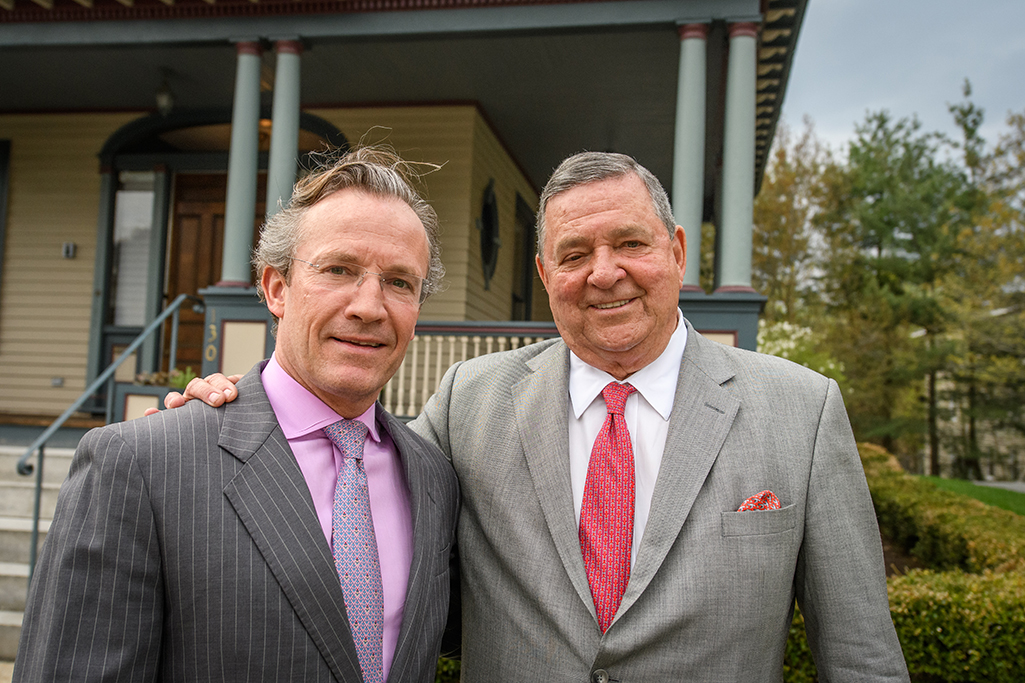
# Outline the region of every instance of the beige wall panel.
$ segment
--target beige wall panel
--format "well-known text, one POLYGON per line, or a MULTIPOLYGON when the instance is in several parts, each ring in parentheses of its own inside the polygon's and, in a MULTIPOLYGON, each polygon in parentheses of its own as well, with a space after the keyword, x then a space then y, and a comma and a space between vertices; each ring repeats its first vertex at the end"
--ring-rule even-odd
POLYGON ((138 113, 60 114, 0 115, 0 138, 11 140, 10 188, 6 246, 0 302, 0 387, 0 413, 59 415, 80 394, 84 384, 100 184, 98 154, 104 143, 117 129, 138 117, 138 113), (74 260, 61 257, 62 242, 75 242, 78 250, 74 260), (64 387, 50 387, 52 377, 64 377, 64 387))
POLYGON ((448 288, 426 302, 420 316, 424 320, 466 320, 466 290, 464 286, 468 260, 466 241, 470 217, 469 193, 475 108, 468 105, 453 106, 377 107, 342 109, 315 109, 308 112, 335 124, 350 142, 383 143, 391 145, 404 159, 442 165, 440 169, 430 173, 424 179, 426 197, 438 213, 441 229, 443 260, 446 268, 448 288))
POLYGON ((534 211, 537 206, 537 194, 483 117, 476 113, 474 121, 473 169, 467 249, 470 259, 467 281, 467 306, 466 319, 475 321, 508 320, 512 314, 516 242, 520 239, 516 230, 516 195, 520 195, 534 211), (484 191, 492 177, 495 181, 495 192, 498 209, 500 246, 495 271, 486 290, 480 251, 480 236, 475 223, 480 216, 484 191))

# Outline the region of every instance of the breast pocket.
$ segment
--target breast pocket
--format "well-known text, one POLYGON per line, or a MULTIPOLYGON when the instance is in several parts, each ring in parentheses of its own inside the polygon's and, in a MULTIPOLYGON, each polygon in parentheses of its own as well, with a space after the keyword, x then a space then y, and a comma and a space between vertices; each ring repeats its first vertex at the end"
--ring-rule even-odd
POLYGON ((721 512, 721 527, 723 537, 762 536, 777 534, 794 529, 797 519, 797 511, 795 505, 790 505, 780 509, 738 512, 721 512))

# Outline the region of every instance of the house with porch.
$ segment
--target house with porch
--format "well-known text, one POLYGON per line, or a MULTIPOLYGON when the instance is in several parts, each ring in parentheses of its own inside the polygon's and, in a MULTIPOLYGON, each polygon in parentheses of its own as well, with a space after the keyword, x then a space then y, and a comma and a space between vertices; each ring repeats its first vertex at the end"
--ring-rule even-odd
MULTIPOLYGON (((73 444, 78 431, 142 409, 154 396, 134 402, 133 377, 172 370, 242 372, 274 347, 266 312, 257 301, 248 257, 262 221, 288 199, 293 181, 326 150, 361 142, 384 143, 428 169, 421 188, 440 216, 448 288, 427 301, 407 361, 381 397, 392 412, 414 416, 453 360, 556 335, 534 263, 533 221, 540 189, 561 159, 580 150, 622 151, 652 170, 668 190, 688 242, 688 269, 679 305, 698 329, 725 343, 753 348, 762 297, 751 288, 752 208, 780 111, 807 0, 0 0, 0 394, 0 444, 26 445, 63 412, 69 416, 53 444, 73 444), (715 253, 715 287, 702 290, 698 267, 702 251, 715 253), (714 225, 715 244, 701 244, 702 225, 714 225), (117 384, 102 381, 117 358, 117 384)), ((5 454, 0 484, 18 476, 5 454)))

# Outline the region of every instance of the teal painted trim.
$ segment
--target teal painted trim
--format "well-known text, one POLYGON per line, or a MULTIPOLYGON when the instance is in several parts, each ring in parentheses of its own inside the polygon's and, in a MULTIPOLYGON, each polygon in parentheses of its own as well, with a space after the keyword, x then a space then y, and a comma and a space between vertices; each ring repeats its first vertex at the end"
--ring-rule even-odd
POLYGON ((98 214, 97 221, 96 256, 94 267, 93 295, 90 319, 90 330, 87 360, 86 383, 91 383, 99 374, 107 359, 103 358, 103 329, 106 322, 109 300, 108 281, 111 267, 113 226, 116 191, 118 183, 116 171, 109 169, 102 172, 98 214))
POLYGON ((2 293, 3 273, 3 267, 5 252, 9 185, 11 145, 11 140, 0 140, 0 293, 2 293))
MULTIPOLYGON (((146 142, 154 139, 162 132, 188 127, 231 122, 232 114, 230 108, 201 108, 197 109, 176 109, 166 116, 155 114, 142 117, 124 125, 108 138, 99 154, 100 164, 104 167, 115 167, 119 170, 127 170, 122 164, 122 156, 146 157, 146 166, 137 167, 132 170, 147 170, 157 163, 184 167, 180 160, 209 158, 222 160, 220 170, 227 168, 227 155, 223 153, 201 153, 197 154, 133 151, 133 148, 145 146, 146 142)), ((331 123, 315 115, 300 112, 299 117, 300 128, 323 137, 334 147, 346 147, 348 142, 343 133, 331 123)), ((272 112, 268 106, 260 109, 260 118, 271 118, 272 112)))
POLYGON ((260 300, 256 287, 220 287, 214 286, 199 290, 198 294, 204 299, 205 316, 202 365, 200 375, 206 376, 214 372, 223 372, 223 326, 225 322, 249 321, 267 323, 264 342, 264 358, 271 357, 275 347, 274 329, 276 323, 265 303, 260 300))
MULTIPOLYGON (((147 268, 146 296, 144 318, 147 324, 158 316, 164 305, 165 252, 171 201, 171 175, 165 170, 155 172, 154 185, 154 198, 147 268)), ((156 372, 160 370, 162 337, 154 334, 144 342, 140 351, 140 371, 145 372, 156 372)))
POLYGON ((300 128, 300 75, 301 55, 287 51, 279 51, 276 56, 276 72, 273 96, 272 128, 268 166, 266 201, 266 216, 268 219, 289 203, 296 177, 299 132, 300 128))
POLYGON ((717 254, 717 269, 716 287, 750 287, 753 240, 753 218, 755 151, 756 97, 756 38, 739 34, 731 38, 726 89, 722 182, 721 231, 720 249, 717 254))
POLYGON ((704 197, 705 126, 706 106, 707 40, 703 38, 688 38, 680 41, 680 53, 673 165, 673 205, 676 222, 685 230, 687 251, 684 286, 700 286, 701 231, 704 197))
POLYGON ((679 299, 679 306, 684 315, 697 330, 706 332, 735 333, 738 347, 753 351, 757 350, 757 339, 758 319, 768 297, 753 292, 747 293, 715 293, 708 295, 702 292, 681 292, 679 299))
POLYGON ((760 0, 637 0, 459 9, 249 17, 236 16, 226 18, 0 24, 0 47, 180 44, 237 42, 239 36, 301 36, 305 39, 331 38, 565 30, 608 27, 613 28, 706 21, 710 18, 731 21, 747 20, 760 14, 760 0))
POLYGON ((252 247, 253 220, 257 194, 260 105, 260 79, 261 57, 241 50, 237 57, 237 67, 231 129, 221 277, 221 282, 250 283, 250 254, 252 247))

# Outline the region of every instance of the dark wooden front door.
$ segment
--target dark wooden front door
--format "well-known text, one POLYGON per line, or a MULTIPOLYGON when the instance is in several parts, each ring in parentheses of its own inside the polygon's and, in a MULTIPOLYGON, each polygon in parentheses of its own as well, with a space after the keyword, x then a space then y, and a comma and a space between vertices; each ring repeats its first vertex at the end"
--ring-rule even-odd
MULTIPOLYGON (((183 292, 196 296, 199 291, 220 281, 223 249, 226 184, 226 174, 179 174, 176 179, 173 218, 168 244, 167 302, 183 292)), ((195 312, 187 305, 181 308, 176 366, 180 369, 190 367, 198 374, 202 363, 202 351, 204 314, 195 312)), ((265 176, 261 173, 254 225, 253 244, 257 242, 265 208, 265 176)), ((165 340, 165 354, 170 346, 165 340)))

